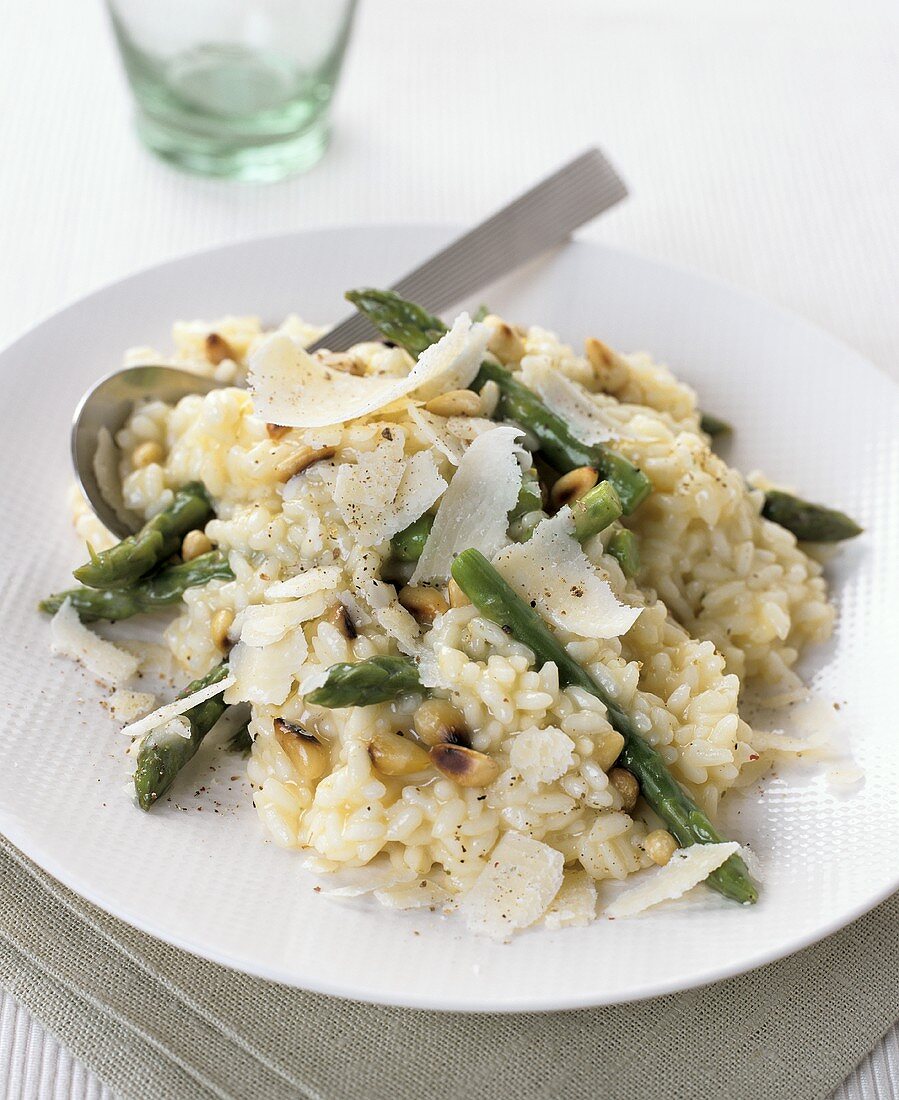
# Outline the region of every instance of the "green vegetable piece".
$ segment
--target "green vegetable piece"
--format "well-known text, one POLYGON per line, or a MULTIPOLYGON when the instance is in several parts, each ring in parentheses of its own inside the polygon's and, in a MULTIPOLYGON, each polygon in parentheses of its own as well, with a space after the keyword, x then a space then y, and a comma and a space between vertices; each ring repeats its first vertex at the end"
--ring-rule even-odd
POLYGON ((700 415, 700 426, 702 431, 714 438, 720 435, 731 434, 733 431, 732 425, 728 422, 710 413, 703 411, 700 415))
POLYGON ((521 487, 516 503, 509 514, 509 521, 513 522, 530 513, 543 510, 543 499, 539 479, 535 471, 531 469, 523 474, 521 487))
POLYGON ((91 560, 74 571, 75 578, 83 584, 96 589, 124 588, 143 577, 179 550, 184 535, 192 530, 204 527, 214 513, 204 486, 198 482, 192 482, 177 491, 171 504, 146 523, 140 532, 123 540, 115 546, 99 554, 91 551, 91 560))
POLYGON ((498 411, 502 418, 519 424, 536 437, 542 454, 548 463, 561 473, 583 466, 595 468, 601 479, 610 482, 618 493, 625 514, 630 514, 651 492, 651 483, 644 473, 622 456, 602 445, 587 445, 576 438, 564 420, 548 408, 534 393, 515 378, 509 371, 495 363, 483 362, 471 388, 479 391, 488 380, 496 382, 502 392, 498 411))
POLYGON ((636 576, 640 568, 640 558, 637 538, 630 530, 623 528, 613 534, 606 548, 607 552, 617 560, 625 576, 629 578, 636 576))
POLYGON ((482 303, 475 312, 472 317, 472 321, 475 323, 483 322, 490 313, 490 311, 487 305, 482 303))
POLYGON ((416 358, 446 333, 447 327, 441 319, 390 291, 364 288, 348 291, 345 296, 373 325, 388 341, 402 347, 416 358))
POLYGON ((605 529, 622 515, 622 504, 617 492, 610 482, 602 481, 581 497, 574 501, 571 506, 576 536, 581 543, 605 529))
POLYGON ((234 580, 234 575, 223 552, 213 550, 190 561, 164 568, 150 576, 141 579, 133 587, 118 589, 74 588, 51 595, 38 605, 40 610, 54 615, 66 599, 70 599, 82 622, 92 622, 100 620, 118 621, 179 603, 188 588, 207 584, 213 579, 234 580))
POLYGON ((249 754, 252 748, 253 740, 249 730, 249 723, 246 723, 238 729, 228 741, 227 748, 231 751, 239 754, 245 757, 249 754))
MULTIPOLYGON (((706 816, 672 777, 661 755, 642 738, 629 715, 617 705, 555 638, 538 613, 519 597, 479 551, 468 548, 457 557, 452 567, 453 577, 480 612, 517 640, 533 650, 538 665, 555 662, 562 685, 578 685, 601 700, 606 707, 609 721, 626 742, 618 762, 635 776, 645 799, 683 847, 697 843, 717 843, 722 839, 706 816)), ((735 854, 705 880, 708 885, 729 898, 742 903, 754 903, 759 895, 742 860, 735 854)))
POLYGON ((812 503, 780 490, 768 490, 765 495, 762 515, 790 531, 801 541, 820 542, 836 542, 858 536, 864 530, 856 522, 844 513, 818 504, 812 503))
POLYGON ((402 562, 416 562, 420 558, 434 522, 433 514, 425 513, 391 539, 391 554, 394 560, 402 562))
MULTIPOLYGON (((134 782, 138 805, 146 812, 168 791, 181 769, 196 753, 203 740, 226 710, 222 692, 186 711, 183 716, 190 725, 190 737, 185 737, 175 732, 167 732, 164 725, 148 732, 139 747, 134 782)), ((182 698, 224 679, 228 672, 227 662, 222 662, 203 677, 191 683, 178 697, 182 698)))
POLYGON ((305 697, 312 704, 334 709, 352 706, 364 706, 392 700, 403 694, 423 691, 416 666, 408 658, 392 656, 376 656, 353 664, 345 663, 336 664, 329 669, 326 682, 305 697))

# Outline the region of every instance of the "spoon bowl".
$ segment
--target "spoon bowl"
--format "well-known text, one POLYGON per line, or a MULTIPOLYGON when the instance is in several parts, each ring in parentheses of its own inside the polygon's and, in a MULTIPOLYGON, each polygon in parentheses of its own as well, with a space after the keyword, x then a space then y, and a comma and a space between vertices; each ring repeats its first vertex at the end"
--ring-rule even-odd
POLYGON ((117 537, 124 538, 140 529, 144 520, 124 505, 118 468, 121 455, 114 439, 138 403, 152 398, 172 405, 189 394, 205 394, 222 386, 221 382, 181 369, 160 365, 142 365, 115 371, 101 379, 83 395, 74 414, 71 433, 71 455, 76 479, 84 495, 100 521, 117 537))

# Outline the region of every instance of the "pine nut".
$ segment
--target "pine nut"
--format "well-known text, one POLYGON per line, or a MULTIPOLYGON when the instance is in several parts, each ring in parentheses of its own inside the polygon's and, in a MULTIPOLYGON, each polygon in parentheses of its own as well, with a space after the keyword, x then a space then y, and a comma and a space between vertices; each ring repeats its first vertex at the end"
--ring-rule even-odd
POLYGON ((446 743, 466 745, 469 739, 469 734, 464 717, 458 709, 446 700, 435 698, 430 698, 419 705, 413 718, 413 726, 417 735, 424 744, 430 747, 446 743))
POLYGON ((152 441, 147 441, 138 445, 135 449, 132 455, 132 464, 136 469, 143 468, 151 464, 158 464, 163 461, 165 453, 163 448, 158 442, 152 441))
POLYGON ((328 752, 316 738, 310 735, 301 727, 279 717, 274 720, 274 733, 279 745, 288 757, 295 770, 306 780, 314 782, 322 777, 328 769, 330 761, 328 752))
POLYGON ((333 446, 328 446, 317 449, 307 446, 302 446, 291 455, 276 465, 275 473, 279 480, 287 481, 315 463, 333 457, 336 452, 337 448, 333 446))
POLYGON ((617 731, 610 729, 594 749, 596 763, 606 772, 610 771, 624 748, 624 739, 617 731))
POLYGON ((450 578, 447 588, 448 599, 450 607, 455 608, 469 606, 471 602, 465 593, 453 578, 450 578))
POLYGON ((329 611, 325 617, 325 620, 335 626, 338 631, 348 640, 353 640, 358 637, 358 632, 348 610, 343 604, 338 602, 329 611))
POLYGON ((481 411, 481 401, 478 395, 470 390, 453 390, 435 397, 427 402, 424 407, 426 411, 445 418, 457 416, 469 417, 479 415, 481 411))
POLYGON ((553 486, 550 495, 552 505, 557 510, 565 505, 570 504, 584 495, 598 483, 598 473, 594 468, 585 466, 570 471, 558 479, 553 486))
POLYGON ((195 558, 212 550, 213 544, 206 534, 202 530, 196 529, 187 533, 184 537, 181 548, 181 557, 186 562, 195 558))
POLYGON ((585 343, 586 355, 593 369, 598 383, 604 391, 615 394, 625 386, 630 376, 630 369, 625 359, 598 339, 589 337, 585 343))
POLYGON ((629 813, 635 806, 640 793, 639 785, 632 773, 622 768, 615 767, 607 774, 612 785, 617 791, 622 801, 622 808, 629 813))
POLYGON ((428 769, 431 765, 431 760, 426 750, 416 743, 396 733, 388 732, 379 732, 373 737, 368 749, 370 757, 375 767, 386 776, 402 776, 414 774, 428 769))
POLYGON ((238 357, 229 343, 219 333, 212 332, 207 335, 205 342, 205 354, 208 362, 216 367, 226 359, 237 361, 238 357))
POLYGON ((214 613, 210 622, 210 633, 213 644, 220 650, 224 651, 230 648, 231 644, 228 633, 233 623, 235 616, 232 610, 225 608, 221 608, 214 613))
POLYGON ((499 774, 499 766, 493 759, 482 753, 465 746, 445 743, 434 746, 430 749, 430 758, 435 767, 443 774, 463 787, 485 787, 494 781, 499 774))
POLYGON ((431 623, 438 616, 449 610, 449 605, 440 592, 433 588, 423 586, 419 587, 407 585, 399 590, 398 597, 399 601, 418 621, 431 623))
POLYGON ((656 865, 663 866, 667 864, 678 847, 677 841, 670 833, 663 829, 658 829, 649 833, 644 840, 643 848, 656 865))
POLYGON ((487 349, 494 354, 502 363, 519 363, 526 351, 523 341, 513 327, 495 315, 489 315, 484 322, 492 329, 487 349))

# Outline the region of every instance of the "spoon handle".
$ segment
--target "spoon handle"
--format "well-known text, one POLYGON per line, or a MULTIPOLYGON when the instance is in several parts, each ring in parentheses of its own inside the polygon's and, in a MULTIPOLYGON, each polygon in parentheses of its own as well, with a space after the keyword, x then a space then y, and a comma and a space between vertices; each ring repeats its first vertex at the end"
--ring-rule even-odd
MULTIPOLYGON (((563 244, 574 230, 625 198, 628 190, 610 163, 597 148, 591 148, 561 168, 459 238, 394 284, 391 290, 436 314, 551 248, 563 244)), ((372 338, 374 331, 362 314, 354 313, 329 331, 308 349, 312 351, 325 347, 332 351, 343 351, 354 344, 372 338)))

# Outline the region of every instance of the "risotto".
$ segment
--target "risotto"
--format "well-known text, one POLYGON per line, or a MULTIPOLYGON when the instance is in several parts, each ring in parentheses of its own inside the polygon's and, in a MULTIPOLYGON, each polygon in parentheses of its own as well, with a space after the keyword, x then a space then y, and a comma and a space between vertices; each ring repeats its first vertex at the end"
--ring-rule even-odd
POLYGON ((339 872, 335 894, 371 891, 387 906, 458 908, 470 927, 499 939, 539 921, 554 929, 638 911, 702 882, 744 903, 757 895, 735 844, 718 836, 712 823, 723 795, 756 779, 795 742, 750 728, 739 710, 744 688, 795 699, 804 691, 793 668, 804 649, 829 637, 835 622, 821 567, 795 536, 834 540, 857 532, 845 516, 753 485, 715 454, 693 391, 647 355, 622 355, 591 339, 580 355, 547 330, 461 315, 450 328, 419 312, 398 314, 388 294, 360 302, 388 338, 335 353, 303 350, 324 332, 291 318, 269 333, 252 317, 176 325, 174 357, 136 348, 125 364, 168 362, 220 380, 222 388, 169 405, 154 400, 136 408, 117 437, 124 504, 150 525, 119 547, 80 499, 75 504, 76 531, 91 545, 91 561, 76 574, 86 585, 50 599, 56 649, 107 669, 111 647, 82 624, 176 603, 163 642, 192 684, 182 698, 159 708, 128 679, 138 669, 118 647, 111 679, 133 738, 138 800, 145 810, 165 794, 225 709, 247 707, 247 770, 263 834, 319 873, 339 872), (637 874, 629 891, 596 891, 637 874))

